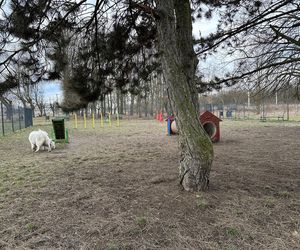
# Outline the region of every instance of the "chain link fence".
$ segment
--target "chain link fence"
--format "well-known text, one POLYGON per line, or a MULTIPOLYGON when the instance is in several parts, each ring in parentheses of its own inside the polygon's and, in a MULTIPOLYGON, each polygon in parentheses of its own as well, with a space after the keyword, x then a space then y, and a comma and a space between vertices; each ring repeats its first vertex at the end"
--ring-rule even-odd
POLYGON ((0 119, 1 127, 0 135, 4 136, 4 135, 15 132, 16 131, 33 125, 33 123, 32 110, 29 108, 25 108, 17 106, 15 106, 12 104, 0 102, 0 119))

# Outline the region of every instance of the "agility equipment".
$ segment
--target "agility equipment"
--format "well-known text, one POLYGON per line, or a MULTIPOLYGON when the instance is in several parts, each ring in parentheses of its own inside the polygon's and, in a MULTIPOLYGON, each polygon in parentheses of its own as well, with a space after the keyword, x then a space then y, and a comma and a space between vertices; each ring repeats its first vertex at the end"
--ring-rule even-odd
MULTIPOLYGON (((199 120, 207 134, 210 136, 212 142, 218 142, 220 139, 220 123, 221 119, 220 119, 212 113, 208 111, 205 111, 200 115, 199 120)), ((168 135, 173 135, 178 134, 178 129, 176 125, 176 121, 174 117, 170 115, 167 119, 167 127, 168 135)))

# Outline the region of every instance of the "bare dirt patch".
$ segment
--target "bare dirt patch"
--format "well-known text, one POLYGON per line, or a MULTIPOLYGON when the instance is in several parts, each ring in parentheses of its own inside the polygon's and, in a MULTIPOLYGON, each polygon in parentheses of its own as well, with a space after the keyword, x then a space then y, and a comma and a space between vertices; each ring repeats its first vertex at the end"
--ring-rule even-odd
POLYGON ((300 246, 299 205, 300 126, 296 124, 247 122, 222 122, 221 127, 221 142, 215 145, 215 159, 211 173, 210 190, 205 193, 189 193, 182 191, 178 183, 178 153, 176 136, 166 137, 165 124, 160 124, 154 121, 124 121, 121 127, 70 130, 70 145, 59 145, 56 151, 32 153, 27 138, 30 130, 24 130, 13 135, 0 139, 0 248, 7 249, 133 249, 296 249, 300 246))

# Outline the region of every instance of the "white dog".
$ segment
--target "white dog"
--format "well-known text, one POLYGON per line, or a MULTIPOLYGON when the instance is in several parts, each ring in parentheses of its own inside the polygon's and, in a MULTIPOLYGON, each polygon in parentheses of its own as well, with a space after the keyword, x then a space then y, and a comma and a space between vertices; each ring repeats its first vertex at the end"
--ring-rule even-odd
POLYGON ((47 132, 44 131, 39 129, 38 131, 33 131, 30 133, 28 138, 31 144, 31 148, 33 152, 36 146, 36 151, 34 152, 38 152, 42 146, 44 147, 48 147, 48 150, 50 153, 51 149, 55 149, 55 142, 50 139, 47 132))

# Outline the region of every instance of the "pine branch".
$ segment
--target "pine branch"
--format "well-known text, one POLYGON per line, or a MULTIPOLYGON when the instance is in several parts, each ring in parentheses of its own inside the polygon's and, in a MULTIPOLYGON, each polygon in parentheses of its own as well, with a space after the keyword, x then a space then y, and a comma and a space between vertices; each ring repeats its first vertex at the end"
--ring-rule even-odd
POLYGON ((148 14, 152 17, 156 19, 158 19, 160 16, 157 10, 147 5, 137 3, 131 0, 129 2, 129 7, 133 9, 136 9, 148 14))

